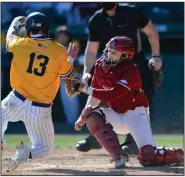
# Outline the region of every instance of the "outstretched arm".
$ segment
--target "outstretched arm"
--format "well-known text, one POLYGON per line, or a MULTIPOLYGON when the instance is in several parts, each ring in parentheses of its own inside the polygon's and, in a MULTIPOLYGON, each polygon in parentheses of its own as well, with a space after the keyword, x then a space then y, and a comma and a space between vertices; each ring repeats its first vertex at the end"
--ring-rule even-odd
POLYGON ((90 105, 93 107, 98 106, 100 103, 102 101, 96 98, 91 95, 88 97, 88 99, 85 107, 89 106, 90 105))
POLYGON ((7 43, 12 35, 17 35, 18 33, 18 28, 20 25, 24 25, 25 23, 26 17, 22 16, 19 16, 15 18, 14 19, 11 24, 8 30, 6 38, 6 41, 7 43))
POLYGON ((103 89, 95 89, 91 87, 85 86, 84 86, 79 89, 80 91, 85 93, 89 95, 91 95, 95 98, 103 101, 111 101, 116 99, 120 97, 121 96, 126 95, 130 90, 130 89, 127 85, 123 84, 125 83, 117 82, 114 88, 105 90, 103 89))
POLYGON ((94 65, 96 60, 96 56, 98 51, 99 46, 99 42, 97 41, 88 41, 87 44, 85 52, 84 61, 84 69, 83 76, 82 80, 85 85, 88 85, 88 81, 91 77, 91 74, 90 73, 94 65))

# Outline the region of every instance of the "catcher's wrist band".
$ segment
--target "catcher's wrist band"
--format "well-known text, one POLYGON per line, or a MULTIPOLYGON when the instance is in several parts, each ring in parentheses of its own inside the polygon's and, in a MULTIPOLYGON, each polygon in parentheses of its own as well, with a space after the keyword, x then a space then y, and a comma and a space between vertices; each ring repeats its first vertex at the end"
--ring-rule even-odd
POLYGON ((93 88, 92 87, 88 87, 87 92, 88 95, 92 95, 93 91, 93 88))
POLYGON ((89 72, 83 71, 83 74, 87 74, 91 75, 89 72))
POLYGON ((85 86, 82 91, 83 92, 89 95, 92 95, 93 89, 92 87, 85 86))
POLYGON ((74 61, 74 58, 70 56, 68 56, 68 60, 72 65, 74 61))

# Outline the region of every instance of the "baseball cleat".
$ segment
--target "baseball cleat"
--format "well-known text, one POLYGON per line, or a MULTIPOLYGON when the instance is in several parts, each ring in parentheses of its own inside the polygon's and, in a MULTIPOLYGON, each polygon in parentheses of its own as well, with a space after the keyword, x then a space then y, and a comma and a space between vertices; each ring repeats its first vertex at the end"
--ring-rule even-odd
POLYGON ((115 168, 120 168, 125 167, 126 158, 125 160, 124 156, 121 156, 120 160, 116 160, 115 163, 115 168))
POLYGON ((90 136, 85 139, 86 140, 78 141, 76 145, 76 150, 83 152, 87 152, 93 149, 100 149, 102 148, 98 141, 97 141, 95 137, 90 135, 90 136))
POLYGON ((131 155, 137 155, 138 153, 138 149, 137 149, 134 147, 127 145, 129 146, 125 145, 127 146, 123 146, 121 147, 124 153, 124 154, 131 155))
POLYGON ((15 154, 11 159, 7 159, 8 163, 7 162, 7 167, 6 171, 9 172, 10 172, 16 169, 20 163, 25 162, 29 159, 30 151, 30 150, 27 144, 22 142, 21 143, 21 144, 16 147, 17 150, 15 154))

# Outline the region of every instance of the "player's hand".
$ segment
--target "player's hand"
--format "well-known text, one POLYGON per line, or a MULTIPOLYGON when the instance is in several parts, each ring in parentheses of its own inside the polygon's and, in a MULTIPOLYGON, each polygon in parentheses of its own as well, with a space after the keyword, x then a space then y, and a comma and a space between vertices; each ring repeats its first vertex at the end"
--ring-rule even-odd
POLYGON ((92 77, 91 74, 87 73, 84 73, 82 77, 82 82, 87 86, 88 86, 88 82, 91 77, 92 77))
POLYGON ((20 25, 24 25, 26 21, 26 17, 23 16, 19 19, 20 25))
POLYGON ((85 123, 86 122, 86 118, 88 118, 92 113, 92 107, 93 106, 89 105, 83 109, 79 118, 75 123, 75 128, 77 131, 80 130, 85 123))
POLYGON ((69 56, 73 58, 73 60, 75 60, 77 56, 79 51, 79 47, 74 43, 70 43, 67 51, 68 55, 69 56))
POLYGON ((22 16, 17 16, 19 17, 15 17, 12 23, 18 23, 18 25, 24 25, 26 21, 26 17, 22 16))
POLYGON ((162 65, 162 61, 160 57, 152 57, 154 58, 150 59, 148 64, 150 69, 154 71, 157 71, 161 69, 162 65))
POLYGON ((79 131, 79 129, 80 131, 82 127, 85 123, 84 119, 83 121, 81 115, 79 118, 75 123, 75 130, 79 131))

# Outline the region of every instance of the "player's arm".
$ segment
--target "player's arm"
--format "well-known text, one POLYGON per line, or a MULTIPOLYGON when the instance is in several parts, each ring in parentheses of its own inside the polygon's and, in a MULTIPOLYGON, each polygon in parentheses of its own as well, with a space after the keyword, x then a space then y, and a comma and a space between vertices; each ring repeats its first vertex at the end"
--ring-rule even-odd
POLYGON ((149 22, 142 30, 148 37, 149 42, 151 47, 152 53, 152 58, 150 62, 149 60, 149 64, 153 66, 154 68, 152 69, 156 70, 159 70, 162 66, 162 61, 160 57, 160 49, 159 36, 156 30, 155 29, 153 24, 151 20, 149 22))
MULTIPOLYGON (((100 104, 101 100, 96 98, 91 95, 88 97, 88 99, 85 107, 89 106, 90 105, 93 107, 98 106, 100 104)), ((98 88, 98 86, 96 78, 96 73, 95 73, 92 79, 91 86, 91 87, 96 88, 98 88)))
POLYGON ((25 23, 26 17, 20 16, 15 18, 14 19, 11 24, 8 30, 6 38, 6 42, 7 48, 6 46, 7 50, 8 50, 14 47, 14 46, 17 42, 18 38, 17 40, 18 30, 18 29, 20 25, 24 25, 25 23))
POLYGON ((117 82, 114 88, 105 90, 103 89, 95 89, 91 87, 86 86, 81 90, 79 90, 89 95, 92 95, 94 98, 99 99, 103 101, 112 101, 118 98, 127 94, 130 90, 130 89, 127 85, 120 82, 117 82))
POLYGON ((88 30, 89 28, 89 38, 87 42, 87 45, 85 50, 84 63, 84 71, 82 80, 86 86, 87 84, 88 86, 88 79, 90 79, 91 75, 91 71, 95 63, 100 43, 100 38, 99 33, 97 28, 98 26, 96 18, 93 16, 89 21, 88 30))
POLYGON ((154 66, 153 70, 159 70, 162 66, 162 62, 160 56, 160 45, 158 32, 156 31, 154 26, 152 22, 140 9, 136 9, 136 13, 138 20, 138 26, 147 36, 151 47, 152 53, 152 58, 149 64, 154 66))
POLYGON ((77 56, 79 49, 77 45, 73 43, 74 44, 70 43, 69 46, 68 51, 66 51, 63 47, 63 50, 59 60, 60 60, 60 67, 59 74, 63 77, 69 75, 73 69, 73 63, 75 60, 77 56))
POLYGON ((141 88, 141 81, 139 73, 136 67, 134 66, 126 73, 124 73, 120 80, 118 80, 113 88, 105 90, 103 89, 96 89, 91 87, 85 86, 81 87, 80 90, 80 91, 92 96, 103 101, 112 101, 119 98, 120 97, 126 95, 134 88, 141 88))
POLYGON ((85 93, 89 95, 98 100, 107 101, 111 101, 116 99, 120 97, 121 96, 126 95, 130 90, 130 89, 126 81, 124 80, 119 80, 115 85, 113 88, 104 90, 105 89, 99 89, 98 87, 94 87, 94 85, 96 86, 94 80, 95 82, 95 77, 93 77, 93 81, 91 87, 85 86, 79 89, 80 91, 85 93))
POLYGON ((96 56, 99 48, 99 42, 97 41, 98 42, 94 41, 88 41, 87 44, 85 51, 84 62, 84 73, 89 73, 89 75, 94 65, 96 60, 96 56))
MULTIPOLYGON (((96 98, 91 95, 88 97, 88 99, 85 107, 87 110, 91 110, 91 107, 95 107, 99 105, 101 101, 100 100, 96 98)), ((75 128, 76 130, 80 130, 83 125, 85 124, 85 120, 87 115, 83 113, 83 110, 80 116, 76 122, 75 124, 75 128)), ((95 88, 98 88, 98 85, 95 77, 96 75, 96 73, 95 73, 92 79, 91 86, 95 88)))
POLYGON ((87 100, 86 106, 84 107, 86 107, 90 105, 93 107, 98 106, 100 103, 102 101, 96 98, 91 95, 90 95, 87 100))
POLYGON ((152 52, 152 56, 160 56, 160 48, 159 37, 158 33, 155 29, 153 24, 151 20, 149 20, 148 24, 143 28, 142 29, 142 30, 148 37, 150 44, 152 52))

